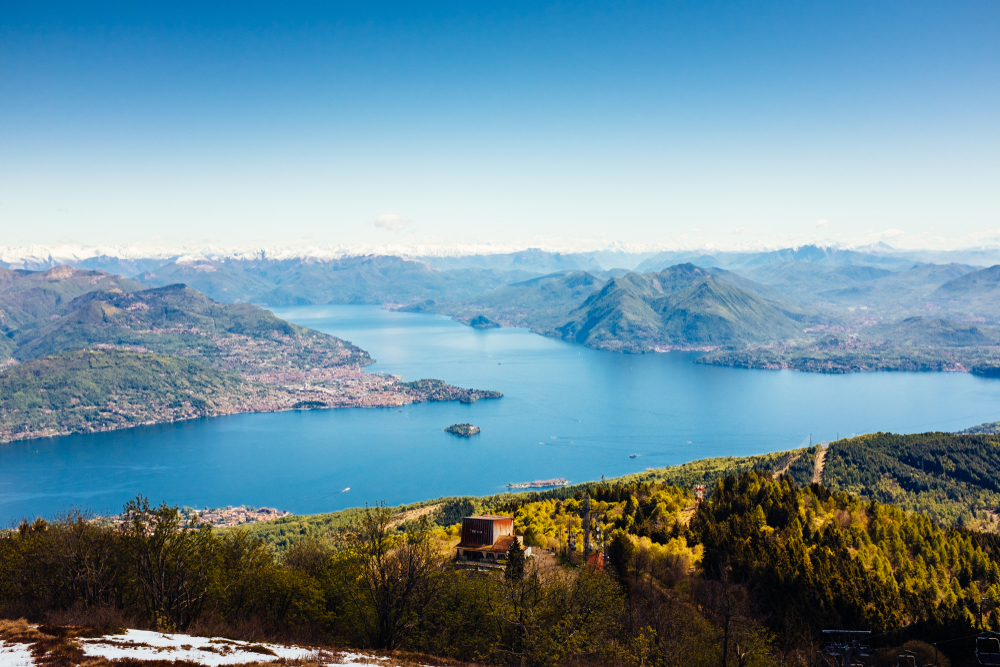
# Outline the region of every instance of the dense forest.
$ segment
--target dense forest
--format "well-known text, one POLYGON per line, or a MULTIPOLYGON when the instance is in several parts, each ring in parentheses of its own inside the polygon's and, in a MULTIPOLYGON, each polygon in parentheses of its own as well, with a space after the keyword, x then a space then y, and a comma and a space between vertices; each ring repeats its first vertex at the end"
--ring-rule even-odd
MULTIPOLYGON (((718 479, 700 504, 689 490, 660 481, 623 481, 590 485, 588 501, 581 489, 562 497, 536 495, 480 501, 454 498, 426 512, 398 512, 380 505, 353 511, 323 533, 309 531, 280 550, 247 530, 213 531, 210 527, 185 524, 178 509, 140 499, 128 503, 119 523, 89 521, 78 514, 23 525, 0 536, 0 610, 5 617, 57 623, 99 623, 218 634, 253 640, 293 640, 345 646, 397 649, 481 664, 514 665, 724 665, 828 664, 821 650, 823 629, 872 630, 873 663, 892 664, 903 643, 922 657, 920 665, 934 662, 934 650, 926 643, 975 633, 982 596, 1000 596, 1000 539, 961 526, 941 526, 926 516, 814 484, 799 487, 790 476, 752 470, 718 479), (483 572, 459 568, 452 558, 462 516, 481 510, 513 512, 517 530, 535 553, 530 559, 514 546, 502 568, 483 572), (592 525, 600 527, 607 565, 584 564, 582 530, 588 506, 592 525), (567 529, 577 538, 573 550, 567 549, 567 529)), ((937 663, 969 658, 968 643, 943 644, 937 663)), ((987 603, 982 622, 993 630, 1000 627, 996 611, 987 603)))

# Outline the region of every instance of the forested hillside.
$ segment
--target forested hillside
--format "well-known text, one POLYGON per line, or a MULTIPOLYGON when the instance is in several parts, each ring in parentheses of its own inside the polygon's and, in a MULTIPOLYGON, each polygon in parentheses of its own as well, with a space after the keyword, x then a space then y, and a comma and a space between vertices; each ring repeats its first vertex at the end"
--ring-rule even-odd
POLYGON ((0 360, 8 357, 15 346, 9 335, 17 329, 41 318, 47 317, 72 299, 91 291, 116 289, 127 291, 143 289, 143 285, 119 276, 107 274, 100 271, 85 271, 62 266, 38 272, 0 268, 0 335, 0 360))
POLYGON ((685 263, 654 274, 631 274, 611 280, 570 315, 570 321, 558 328, 563 337, 597 348, 634 352, 650 351, 660 348, 706 346, 728 346, 794 337, 801 327, 789 314, 762 298, 733 284, 719 280, 707 271, 685 263))
POLYGON ((829 487, 926 514, 941 522, 997 529, 997 512, 1000 507, 1000 437, 986 434, 966 435, 935 433, 904 435, 877 433, 831 443, 827 451, 823 480, 829 487))
MULTIPOLYGON (((1000 544, 994 535, 936 523, 928 517, 819 486, 798 487, 790 478, 752 471, 719 479, 699 505, 690 489, 653 481, 618 481, 590 485, 589 519, 602 530, 592 540, 608 554, 605 566, 583 566, 582 532, 588 505, 580 488, 568 496, 446 500, 432 512, 400 512, 378 506, 350 512, 326 533, 308 531, 276 557, 256 533, 184 526, 175 507, 152 507, 141 498, 126 507, 123 523, 104 525, 73 515, 52 523, 37 521, 0 535, 0 615, 33 619, 67 618, 84 606, 108 622, 261 640, 278 639, 404 650, 477 663, 503 665, 688 665, 733 667, 826 664, 819 651, 827 628, 870 630, 874 664, 891 663, 904 643, 928 665, 935 653, 926 643, 974 634, 981 597, 1000 595, 1000 544), (497 570, 462 569, 452 562, 460 517, 476 511, 514 512, 516 528, 537 555, 525 560, 515 545, 497 570), (566 530, 575 534, 575 549, 566 550, 566 530), (162 573, 153 566, 160 561, 173 563, 162 573), (95 559, 105 567, 80 569, 95 559)), ((942 644, 940 657, 965 662, 971 654, 971 643, 942 644)), ((984 624, 1000 630, 996 608, 984 607, 984 624)))
POLYGON ((316 366, 370 364, 371 360, 366 352, 339 339, 289 323, 256 306, 245 304, 221 304, 185 285, 171 286, 127 293, 119 291, 93 291, 71 301, 44 320, 37 320, 13 333, 13 339, 17 346, 15 357, 24 360, 94 345, 139 346, 156 352, 198 358, 210 364, 235 370, 265 367, 278 356, 282 357, 281 365, 305 369, 316 366))
POLYGON ((262 399, 263 389, 244 382, 238 375, 219 371, 202 363, 181 357, 116 350, 73 350, 12 366, 0 375, 0 441, 54 435, 70 432, 98 431, 219 414, 238 412, 262 399))

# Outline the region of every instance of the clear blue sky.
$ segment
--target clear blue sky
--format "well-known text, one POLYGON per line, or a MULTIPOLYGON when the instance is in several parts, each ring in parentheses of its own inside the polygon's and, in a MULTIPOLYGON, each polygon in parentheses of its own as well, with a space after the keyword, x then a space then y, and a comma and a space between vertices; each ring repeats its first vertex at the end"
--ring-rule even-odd
POLYGON ((0 245, 53 242, 62 236, 93 244, 143 240, 152 236, 233 243, 311 238, 320 243, 401 242, 416 239, 606 238, 637 242, 689 236, 726 244, 753 240, 879 237, 911 244, 936 237, 970 239, 1000 228, 1000 2, 980 2, 494 2, 50 3, 1 1, 0 6, 0 245))

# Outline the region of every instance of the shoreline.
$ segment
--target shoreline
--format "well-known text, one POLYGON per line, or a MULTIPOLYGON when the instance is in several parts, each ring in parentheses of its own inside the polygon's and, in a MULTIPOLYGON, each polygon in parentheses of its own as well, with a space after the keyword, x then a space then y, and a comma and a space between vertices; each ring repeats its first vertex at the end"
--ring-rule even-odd
MULTIPOLYGON (((402 381, 396 376, 362 373, 365 377, 387 379, 393 383, 392 387, 402 387, 404 391, 392 392, 374 392, 374 399, 383 399, 373 402, 346 399, 327 387, 284 387, 280 388, 264 387, 273 391, 285 391, 288 398, 280 404, 260 409, 243 409, 223 410, 168 419, 156 419, 133 423, 110 424, 96 428, 65 430, 50 429, 11 434, 6 433, 0 434, 0 446, 16 443, 76 435, 88 435, 121 431, 147 426, 159 426, 196 420, 248 414, 267 414, 297 411, 328 410, 357 408, 366 409, 391 408, 424 403, 456 401, 470 405, 478 400, 502 398, 502 392, 459 388, 437 380, 420 380, 408 383, 402 381), (302 400, 305 395, 323 394, 322 398, 336 397, 342 400, 335 402, 302 400)), ((373 394, 367 393, 357 398, 371 398, 373 394)))

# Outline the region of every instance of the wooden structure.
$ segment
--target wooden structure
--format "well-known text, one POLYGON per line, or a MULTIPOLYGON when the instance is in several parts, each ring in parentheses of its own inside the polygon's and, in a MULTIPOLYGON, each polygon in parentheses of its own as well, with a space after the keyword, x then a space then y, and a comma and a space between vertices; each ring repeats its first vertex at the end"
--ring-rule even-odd
MULTIPOLYGON (((507 516, 484 515, 463 518, 461 541, 456 547, 457 551, 456 557, 460 560, 480 560, 495 561, 505 558, 509 549, 515 540, 523 545, 523 538, 514 535, 513 518, 507 516)), ((526 547, 524 556, 531 556, 531 547, 526 547)))

